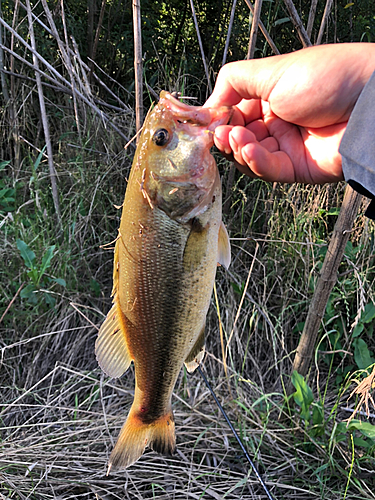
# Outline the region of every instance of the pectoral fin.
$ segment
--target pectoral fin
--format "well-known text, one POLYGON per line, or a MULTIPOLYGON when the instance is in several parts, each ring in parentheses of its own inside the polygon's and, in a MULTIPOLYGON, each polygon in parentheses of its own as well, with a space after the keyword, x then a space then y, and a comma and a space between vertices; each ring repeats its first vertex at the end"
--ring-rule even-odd
POLYGON ((184 251, 183 258, 183 266, 186 271, 193 271, 197 269, 200 265, 207 251, 208 223, 204 228, 200 223, 199 219, 193 219, 191 231, 187 240, 184 251))
POLYGON ((231 261, 231 251, 229 237, 228 233, 223 222, 222 222, 219 230, 218 241, 218 263, 228 269, 231 261))
POLYGON ((195 370, 202 361, 204 356, 205 350, 205 326, 203 326, 198 338, 192 349, 186 359, 184 363, 188 372, 191 373, 195 371, 195 370))
POLYGON ((115 302, 107 316, 99 331, 95 346, 95 352, 98 363, 102 369, 108 376, 116 378, 121 376, 128 368, 131 362, 131 357, 126 342, 124 331, 124 327, 121 323, 120 316, 121 312, 115 298, 115 302))

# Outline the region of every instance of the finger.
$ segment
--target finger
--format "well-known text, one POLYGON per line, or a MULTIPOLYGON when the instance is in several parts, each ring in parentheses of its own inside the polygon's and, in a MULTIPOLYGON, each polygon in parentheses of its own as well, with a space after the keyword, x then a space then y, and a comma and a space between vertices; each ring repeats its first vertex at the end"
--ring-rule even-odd
POLYGON ((229 135, 234 126, 230 125, 224 125, 216 127, 214 134, 214 142, 216 146, 222 154, 227 155, 232 155, 233 151, 229 143, 229 135))
POLYGON ((233 155, 234 159, 241 165, 247 165, 247 161, 243 158, 242 153, 243 148, 249 143, 255 142, 256 138, 254 134, 246 128, 237 126, 232 128, 229 132, 228 137, 228 143, 233 155))
POLYGON ((249 143, 242 148, 241 155, 250 170, 258 177, 266 181, 273 182, 291 183, 296 182, 294 167, 290 157, 283 151, 270 152, 259 143, 249 143))
POLYGON ((263 120, 256 120, 246 125, 246 128, 254 134, 256 138, 259 142, 263 140, 268 137, 270 136, 269 131, 263 120))
POLYGON ((261 141, 259 141, 259 142, 261 146, 271 153, 275 152, 280 150, 279 144, 277 140, 273 137, 268 137, 261 141))

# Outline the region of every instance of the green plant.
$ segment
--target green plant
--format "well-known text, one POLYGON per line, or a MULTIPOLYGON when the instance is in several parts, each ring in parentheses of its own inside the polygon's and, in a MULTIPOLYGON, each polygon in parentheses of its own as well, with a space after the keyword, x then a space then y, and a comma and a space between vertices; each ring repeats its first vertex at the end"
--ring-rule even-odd
POLYGON ((52 285, 51 284, 56 283, 61 286, 66 287, 65 279, 52 277, 46 274, 47 269, 51 266, 51 262, 54 255, 55 245, 48 247, 43 256, 40 263, 37 261, 35 253, 30 248, 23 240, 17 239, 16 244, 25 265, 28 268, 27 275, 31 282, 26 285, 21 291, 20 296, 24 299, 31 305, 37 305, 39 301, 44 301, 48 306, 53 307, 56 301, 51 292, 51 290, 45 290, 52 285))

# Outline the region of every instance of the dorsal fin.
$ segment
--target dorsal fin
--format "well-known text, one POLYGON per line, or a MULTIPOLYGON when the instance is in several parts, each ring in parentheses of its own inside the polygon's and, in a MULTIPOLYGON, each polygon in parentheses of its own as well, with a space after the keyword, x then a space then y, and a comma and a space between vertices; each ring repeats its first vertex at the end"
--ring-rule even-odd
POLYGON ((231 251, 229 237, 228 233, 223 222, 221 222, 218 238, 218 263, 228 269, 231 261, 231 251))
POLYGON ((131 362, 131 357, 127 346, 126 341, 123 323, 120 318, 121 312, 115 295, 114 303, 99 331, 95 346, 95 350, 97 361, 104 372, 109 376, 115 378, 120 377, 128 368, 131 362))

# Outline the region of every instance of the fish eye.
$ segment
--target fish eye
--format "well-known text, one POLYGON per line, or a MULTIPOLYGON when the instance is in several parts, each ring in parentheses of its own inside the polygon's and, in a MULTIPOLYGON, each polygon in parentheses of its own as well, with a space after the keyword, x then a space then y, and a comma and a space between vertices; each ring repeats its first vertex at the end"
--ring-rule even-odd
POLYGON ((167 144, 169 140, 169 133, 166 129, 162 128, 160 129, 158 129, 154 134, 152 138, 152 141, 158 146, 163 146, 167 144))

